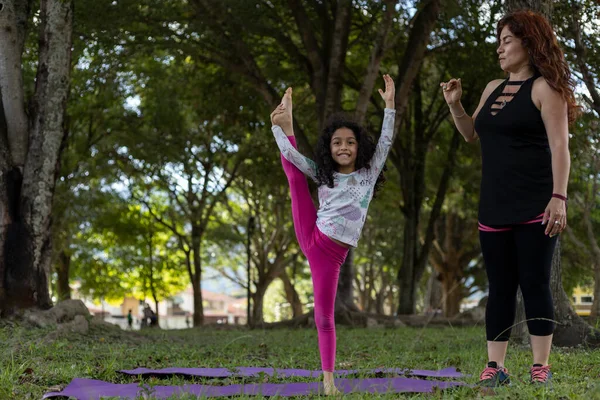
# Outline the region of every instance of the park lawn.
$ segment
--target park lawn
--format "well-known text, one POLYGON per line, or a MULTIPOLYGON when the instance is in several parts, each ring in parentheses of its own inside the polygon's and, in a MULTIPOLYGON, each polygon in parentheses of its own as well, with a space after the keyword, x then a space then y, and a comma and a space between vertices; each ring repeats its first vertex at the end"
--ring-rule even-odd
MULTIPOLYGON (((316 329, 245 330, 210 327, 177 331, 149 330, 142 332, 125 332, 100 326, 93 327, 87 335, 71 334, 67 337, 53 340, 46 339, 49 330, 25 328, 13 325, 5 325, 0 328, 0 399, 39 399, 47 391, 59 390, 76 377, 98 379, 116 383, 142 382, 138 378, 125 376, 115 372, 120 369, 181 367, 229 367, 244 366, 319 369, 316 329)), ((485 362, 484 329, 480 326, 467 328, 338 328, 337 369, 388 367, 438 369, 453 366, 472 376, 464 380, 474 384, 485 362)), ((555 349, 551 355, 554 377, 552 390, 527 384, 528 370, 531 360, 528 347, 511 344, 506 363, 513 376, 513 385, 495 391, 496 399, 600 399, 600 350, 582 349, 555 349)), ((425 395, 414 394, 372 395, 364 394, 346 395, 345 398, 475 399, 484 397, 480 390, 464 387, 425 395)), ((256 382, 260 380, 234 378, 223 380, 197 379, 193 382, 220 385, 238 383, 256 382)), ((165 379, 148 379, 143 382, 152 385, 175 385, 190 381, 176 377, 165 379)), ((271 383, 291 382, 291 378, 274 378, 271 383)))

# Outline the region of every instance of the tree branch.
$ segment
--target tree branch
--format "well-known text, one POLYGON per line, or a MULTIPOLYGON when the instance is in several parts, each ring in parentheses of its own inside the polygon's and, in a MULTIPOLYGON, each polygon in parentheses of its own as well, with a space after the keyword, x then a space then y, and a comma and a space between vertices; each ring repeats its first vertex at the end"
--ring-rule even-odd
POLYGON ((394 0, 386 0, 384 2, 386 9, 379 27, 373 47, 363 84, 360 89, 355 114, 357 121, 360 125, 364 124, 366 116, 367 109, 378 75, 380 63, 384 56, 386 48, 386 39, 392 24, 393 18, 396 13, 395 6, 398 2, 394 0))
POLYGON ((443 172, 438 188, 435 201, 430 214, 424 242, 417 260, 418 270, 424 268, 426 261, 426 256, 429 252, 434 235, 434 225, 441 211, 441 209, 453 170, 456 159, 456 155, 460 142, 459 138, 460 134, 455 128, 448 154, 448 159, 443 172))
POLYGON ((331 53, 329 59, 329 68, 327 76, 326 98, 325 107, 321 109, 322 115, 319 121, 324 121, 326 116, 332 113, 340 110, 341 106, 342 73, 343 73, 347 50, 348 38, 350 31, 352 4, 352 0, 338 0, 335 18, 335 24, 331 46, 331 53))
POLYGON ((288 0, 288 4, 294 18, 304 46, 306 50, 308 59, 310 63, 312 71, 311 78, 311 87, 316 95, 317 105, 318 109, 324 109, 325 103, 324 101, 325 95, 324 91, 325 87, 325 61, 322 57, 322 53, 312 29, 309 18, 300 0, 288 0))

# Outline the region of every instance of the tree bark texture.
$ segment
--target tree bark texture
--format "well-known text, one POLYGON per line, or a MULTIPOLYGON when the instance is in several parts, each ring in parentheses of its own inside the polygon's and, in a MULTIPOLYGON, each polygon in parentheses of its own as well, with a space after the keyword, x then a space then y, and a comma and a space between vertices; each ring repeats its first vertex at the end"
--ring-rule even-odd
POLYGON ((0 314, 6 314, 20 308, 51 308, 48 283, 48 277, 51 258, 50 232, 52 203, 59 162, 61 145, 66 135, 65 124, 66 103, 68 97, 71 63, 73 1, 53 0, 42 0, 40 6, 39 56, 35 90, 28 116, 26 117, 21 61, 31 1, 5 1, 0 12, 0 52, 2 56, 0 62, 0 166, 0 279, 0 314))

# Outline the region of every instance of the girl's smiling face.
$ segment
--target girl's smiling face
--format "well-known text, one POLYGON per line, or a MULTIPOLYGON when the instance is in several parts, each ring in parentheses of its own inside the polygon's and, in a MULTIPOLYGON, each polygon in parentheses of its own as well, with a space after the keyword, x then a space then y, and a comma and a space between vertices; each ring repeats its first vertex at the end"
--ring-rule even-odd
POLYGON ((347 174, 353 172, 355 169, 356 158, 357 156, 358 144, 354 133, 350 128, 343 127, 336 130, 333 134, 331 140, 331 146, 330 144, 332 158, 338 164, 338 172, 347 174))

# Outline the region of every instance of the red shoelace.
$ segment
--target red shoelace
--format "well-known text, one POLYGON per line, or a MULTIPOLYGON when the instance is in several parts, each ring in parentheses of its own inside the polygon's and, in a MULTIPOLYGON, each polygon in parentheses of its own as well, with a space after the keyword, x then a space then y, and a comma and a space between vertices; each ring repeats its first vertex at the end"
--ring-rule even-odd
POLYGON ((496 374, 502 370, 504 368, 500 368, 486 367, 482 372, 480 375, 480 380, 485 380, 493 378, 496 374))
POLYGON ((546 365, 548 366, 533 366, 531 369, 531 377, 532 381, 539 382, 545 382, 547 381, 550 370, 550 365, 546 365))

